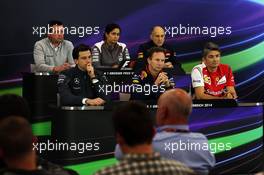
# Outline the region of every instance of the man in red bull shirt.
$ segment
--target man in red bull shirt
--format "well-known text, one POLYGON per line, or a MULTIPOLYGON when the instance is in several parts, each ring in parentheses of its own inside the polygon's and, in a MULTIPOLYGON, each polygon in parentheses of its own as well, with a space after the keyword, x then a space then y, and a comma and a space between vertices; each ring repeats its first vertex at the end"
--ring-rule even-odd
POLYGON ((157 100, 160 95, 166 90, 169 89, 174 88, 175 84, 173 78, 170 74, 170 73, 163 70, 165 62, 165 49, 164 49, 160 47, 154 47, 149 50, 149 57, 147 60, 148 63, 145 68, 140 71, 136 71, 133 77, 132 78, 132 82, 135 88, 135 90, 132 94, 132 95, 131 99, 136 100, 157 100))

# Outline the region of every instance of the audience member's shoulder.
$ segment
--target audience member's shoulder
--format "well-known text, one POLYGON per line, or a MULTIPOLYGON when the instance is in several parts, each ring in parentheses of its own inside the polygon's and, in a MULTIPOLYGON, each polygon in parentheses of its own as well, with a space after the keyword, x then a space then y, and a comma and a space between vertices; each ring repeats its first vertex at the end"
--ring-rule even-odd
POLYGON ((166 139, 176 139, 177 141, 178 137, 182 137, 194 140, 207 141, 207 137, 204 134, 196 132, 191 132, 184 134, 177 132, 159 132, 154 136, 153 140, 158 142, 159 141, 166 139))
POLYGON ((190 136, 193 138, 204 139, 202 140, 207 140, 207 138, 203 133, 195 132, 190 132, 190 136))
POLYGON ((93 175, 107 175, 112 173, 113 175, 116 171, 120 170, 119 171, 122 169, 123 163, 118 162, 118 163, 115 164, 99 170, 93 175))
POLYGON ((153 141, 159 141, 165 139, 167 139, 171 137, 175 138, 175 133, 173 132, 167 132, 163 131, 165 132, 156 132, 158 133, 154 136, 153 141))
POLYGON ((189 175, 195 175, 196 173, 191 169, 184 164, 176 160, 167 159, 163 158, 161 163, 162 165, 166 165, 170 167, 171 170, 177 174, 176 172, 180 173, 178 174, 189 175))

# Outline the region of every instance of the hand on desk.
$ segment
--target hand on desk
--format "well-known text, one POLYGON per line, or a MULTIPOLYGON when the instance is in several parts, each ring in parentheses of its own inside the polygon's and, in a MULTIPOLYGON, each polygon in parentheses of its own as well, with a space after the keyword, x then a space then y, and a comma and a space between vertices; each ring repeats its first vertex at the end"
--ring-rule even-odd
POLYGON ((55 66, 53 69, 53 71, 54 73, 58 73, 68 69, 72 67, 71 66, 69 63, 64 63, 63 65, 59 66, 55 66))
POLYGON ((224 98, 227 99, 236 99, 237 97, 237 95, 230 92, 226 92, 228 93, 225 93, 224 98))
POLYGON ((104 104, 106 102, 102 99, 100 98, 96 98, 94 99, 87 99, 85 103, 87 104, 85 105, 94 106, 100 106, 104 104))

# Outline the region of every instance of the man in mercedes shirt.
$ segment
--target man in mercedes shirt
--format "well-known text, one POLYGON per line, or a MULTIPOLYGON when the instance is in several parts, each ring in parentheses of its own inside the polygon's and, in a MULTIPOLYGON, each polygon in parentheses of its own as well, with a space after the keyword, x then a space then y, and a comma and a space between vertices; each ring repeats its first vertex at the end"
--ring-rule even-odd
POLYGON ((58 88, 60 96, 61 105, 85 105, 96 106, 103 105, 108 99, 104 92, 100 89, 106 81, 106 77, 105 79, 104 76, 100 76, 98 72, 93 68, 92 64, 91 47, 81 44, 73 49, 73 53, 72 54, 75 61, 76 65, 75 67, 68 70, 63 71, 59 76, 58 81, 58 88))

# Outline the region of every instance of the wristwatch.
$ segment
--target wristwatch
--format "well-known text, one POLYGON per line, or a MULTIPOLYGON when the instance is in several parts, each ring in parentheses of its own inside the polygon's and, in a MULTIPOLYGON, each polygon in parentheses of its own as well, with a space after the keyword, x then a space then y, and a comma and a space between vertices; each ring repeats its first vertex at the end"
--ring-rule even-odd
POLYGON ((92 78, 92 83, 95 84, 98 82, 99 82, 99 80, 95 78, 93 80, 92 78))

